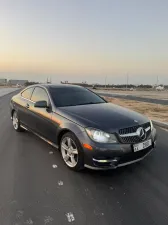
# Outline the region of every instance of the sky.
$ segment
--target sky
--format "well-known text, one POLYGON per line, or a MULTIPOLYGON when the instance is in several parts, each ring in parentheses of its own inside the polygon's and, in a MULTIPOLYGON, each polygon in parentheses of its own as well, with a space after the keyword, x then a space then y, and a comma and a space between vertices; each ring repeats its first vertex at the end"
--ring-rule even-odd
POLYGON ((127 73, 129 76, 129 83, 138 84, 156 84, 158 75, 159 83, 168 84, 168 0, 0 0, 0 78, 17 79, 27 79, 33 81, 45 82, 47 77, 51 77, 52 81, 56 83, 66 80, 70 82, 79 82, 86 81, 89 83, 102 83, 117 84, 126 83, 127 73))

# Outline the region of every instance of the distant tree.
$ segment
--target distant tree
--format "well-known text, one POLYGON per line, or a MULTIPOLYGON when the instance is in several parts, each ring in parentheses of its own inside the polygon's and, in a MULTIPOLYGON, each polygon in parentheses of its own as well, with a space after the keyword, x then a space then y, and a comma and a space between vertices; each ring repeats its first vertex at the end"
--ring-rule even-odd
POLYGON ((26 87, 31 85, 38 84, 39 84, 39 82, 35 82, 31 81, 33 82, 26 82, 25 85, 26 87))

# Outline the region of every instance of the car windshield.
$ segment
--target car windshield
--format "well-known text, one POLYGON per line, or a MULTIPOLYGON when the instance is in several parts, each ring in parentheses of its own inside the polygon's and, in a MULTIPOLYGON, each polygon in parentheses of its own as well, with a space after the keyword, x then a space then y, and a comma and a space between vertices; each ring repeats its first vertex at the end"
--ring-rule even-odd
POLYGON ((54 87, 50 88, 50 93, 55 105, 58 107, 74 106, 81 105, 93 104, 106 103, 106 101, 92 92, 84 88, 78 87, 62 87, 56 88, 58 87, 54 87))

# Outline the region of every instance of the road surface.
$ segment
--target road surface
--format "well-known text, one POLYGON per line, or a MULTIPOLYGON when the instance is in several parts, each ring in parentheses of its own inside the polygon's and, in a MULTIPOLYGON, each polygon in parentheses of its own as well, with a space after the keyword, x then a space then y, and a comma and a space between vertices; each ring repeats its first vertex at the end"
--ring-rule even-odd
POLYGON ((10 120, 9 103, 12 94, 0 97, 0 225, 23 225, 27 224, 46 225, 64 225, 68 224, 85 225, 168 225, 168 132, 157 128, 158 134, 158 141, 157 149, 152 153, 142 162, 127 167, 105 172, 86 170, 80 173, 74 172, 68 169, 64 164, 59 153, 52 147, 28 132, 18 133, 14 131, 10 120))
POLYGON ((0 97, 1 97, 9 93, 13 92, 19 88, 6 88, 2 87, 4 88, 0 87, 0 97))
POLYGON ((94 91, 98 94, 102 96, 108 97, 112 97, 124 99, 139 101, 151 103, 157 104, 168 105, 168 100, 160 99, 158 99, 143 97, 136 96, 129 94, 130 95, 118 93, 109 93, 96 91, 94 91))

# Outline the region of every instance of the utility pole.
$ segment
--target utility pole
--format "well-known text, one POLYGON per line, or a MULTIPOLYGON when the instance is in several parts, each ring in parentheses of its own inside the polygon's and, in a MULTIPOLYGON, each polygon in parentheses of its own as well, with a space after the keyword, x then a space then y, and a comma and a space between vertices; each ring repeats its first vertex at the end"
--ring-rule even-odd
POLYGON ((107 74, 105 77, 105 89, 106 87, 106 86, 107 74))
POLYGON ((127 92, 129 78, 129 74, 127 72, 126 83, 126 90, 127 92))
POLYGON ((159 83, 159 79, 157 75, 157 85, 156 83, 157 87, 159 83))

